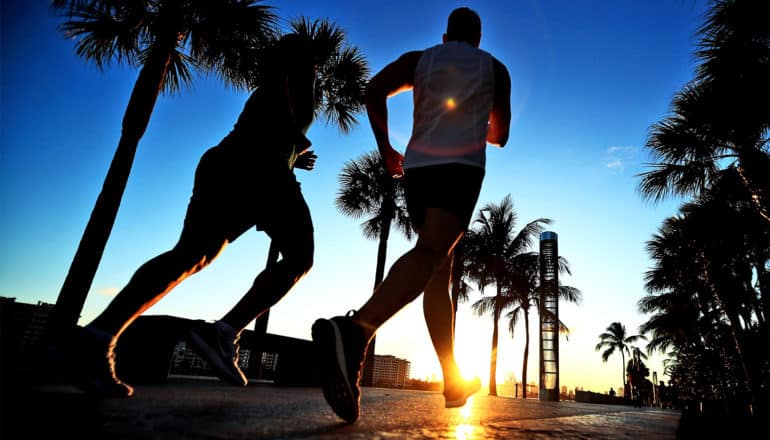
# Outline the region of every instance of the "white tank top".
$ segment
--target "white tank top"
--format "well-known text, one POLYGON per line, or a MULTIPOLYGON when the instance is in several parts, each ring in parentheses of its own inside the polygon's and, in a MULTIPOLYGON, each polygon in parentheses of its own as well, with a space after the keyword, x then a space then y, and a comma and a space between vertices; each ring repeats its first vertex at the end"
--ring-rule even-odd
POLYGON ((412 135, 406 149, 403 165, 404 169, 451 163, 471 165, 484 169, 485 165, 486 141, 490 112, 493 104, 494 84, 493 58, 490 54, 466 43, 453 41, 425 49, 416 67, 413 92, 414 108, 412 135))

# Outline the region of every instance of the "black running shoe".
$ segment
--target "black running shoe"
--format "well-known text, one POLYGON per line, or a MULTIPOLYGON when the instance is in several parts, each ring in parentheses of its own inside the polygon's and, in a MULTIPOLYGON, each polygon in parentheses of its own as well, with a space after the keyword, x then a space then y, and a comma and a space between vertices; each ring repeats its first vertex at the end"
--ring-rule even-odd
POLYGON ((233 385, 242 387, 248 385, 248 380, 238 365, 239 339, 239 333, 226 324, 217 322, 210 324, 200 321, 189 332, 189 341, 196 352, 205 359, 214 370, 220 379, 233 385))
POLYGON ((116 342, 112 336, 95 328, 87 327, 76 327, 71 343, 71 350, 68 355, 70 367, 74 380, 74 385, 85 392, 103 397, 130 397, 133 393, 133 388, 127 384, 123 383, 117 376, 115 370, 115 346, 116 342))
POLYGON ((319 319, 312 325, 312 337, 320 364, 322 379, 322 387, 324 396, 327 402, 338 416, 349 423, 355 422, 359 416, 360 391, 359 382, 368 343, 360 326, 353 322, 352 316, 349 312, 348 316, 340 316, 329 319, 319 319))

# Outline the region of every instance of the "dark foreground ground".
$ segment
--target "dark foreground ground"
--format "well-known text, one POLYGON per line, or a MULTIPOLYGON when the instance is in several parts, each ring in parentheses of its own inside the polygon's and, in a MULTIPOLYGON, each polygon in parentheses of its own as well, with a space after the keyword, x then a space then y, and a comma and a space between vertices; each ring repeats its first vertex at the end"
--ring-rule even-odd
POLYGON ((1 439, 50 438, 201 439, 423 439, 547 439, 666 439, 685 438, 678 434, 681 413, 672 410, 567 402, 546 402, 477 395, 462 409, 444 409, 442 394, 433 392, 370 388, 363 388, 361 417, 357 423, 350 425, 341 422, 327 406, 319 388, 280 387, 268 384, 251 384, 246 388, 234 388, 213 380, 170 378, 168 385, 137 385, 135 395, 127 399, 94 399, 67 385, 46 385, 27 387, 13 386, 4 399, 1 439))

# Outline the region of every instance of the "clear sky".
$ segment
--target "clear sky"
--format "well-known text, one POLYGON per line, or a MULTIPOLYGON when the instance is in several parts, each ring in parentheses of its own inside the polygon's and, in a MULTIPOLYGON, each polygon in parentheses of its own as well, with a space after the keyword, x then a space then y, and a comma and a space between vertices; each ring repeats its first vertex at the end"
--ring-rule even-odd
MULTIPOLYGON (((644 293, 643 276, 650 263, 643 246, 664 219, 677 211, 677 200, 652 206, 636 194, 637 176, 648 159, 643 147, 649 126, 665 115, 673 94, 694 76, 696 33, 708 5, 705 0, 535 1, 322 1, 269 1, 283 21, 301 16, 332 19, 346 30, 350 42, 361 50, 375 72, 406 51, 439 44, 450 10, 467 4, 480 14, 483 25, 481 46, 507 65, 511 75, 513 118, 509 143, 503 150, 489 147, 487 172, 478 207, 511 195, 521 226, 541 216, 555 220, 550 229, 558 234, 560 254, 570 261, 573 275, 561 281, 583 290, 582 305, 561 304, 560 316, 573 333, 561 342, 561 384, 603 392, 622 385, 621 362, 616 354, 605 364, 594 348, 602 331, 613 321, 621 321, 632 334, 645 319, 635 305, 644 293)), ((63 38, 48 2, 2 1, 0 106, 0 296, 16 297, 18 301, 54 303, 104 178, 119 138, 121 119, 138 71, 128 66, 112 66, 101 71, 76 56, 73 42, 63 38)), ((216 78, 197 78, 193 86, 176 95, 160 97, 139 149, 118 217, 80 321, 86 323, 100 312, 141 263, 173 246, 180 232, 198 158, 230 130, 248 94, 225 88, 216 78)), ((346 136, 319 120, 308 133, 319 159, 313 172, 297 171, 314 219, 317 241, 314 269, 272 310, 268 331, 309 340, 312 321, 360 307, 372 291, 377 242, 364 239, 357 221, 340 215, 333 205, 343 164, 376 147, 363 113, 356 129, 346 136)), ((231 244, 211 266, 184 282, 147 313, 218 320, 242 295, 265 263, 269 241, 253 229, 231 244)), ((412 377, 423 378, 439 372, 417 300, 384 325, 377 338, 377 354, 392 354, 412 361, 412 377)), ((456 354, 468 374, 488 375, 492 319, 472 316, 469 303, 459 306, 456 354)), ((517 328, 513 340, 502 322, 497 381, 512 373, 520 380, 524 329, 517 328)), ((393 145, 403 150, 411 129, 411 93, 403 93, 389 101, 393 145)), ((533 319, 528 379, 538 381, 537 325, 533 319)), ((388 265, 411 245, 402 237, 392 237, 388 252, 388 265)), ((656 355, 647 364, 662 377, 661 357, 656 355)))

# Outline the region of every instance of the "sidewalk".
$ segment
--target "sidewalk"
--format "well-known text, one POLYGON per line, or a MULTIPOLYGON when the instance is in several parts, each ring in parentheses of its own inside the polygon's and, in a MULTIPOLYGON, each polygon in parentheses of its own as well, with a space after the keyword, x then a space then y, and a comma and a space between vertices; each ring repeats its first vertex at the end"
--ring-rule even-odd
POLYGON ((134 397, 126 399, 94 399, 69 386, 48 385, 17 393, 5 402, 1 438, 9 440, 20 438, 70 437, 110 439, 358 439, 587 439, 675 439, 681 414, 670 410, 565 402, 546 402, 476 395, 465 408, 446 410, 440 393, 365 387, 362 392, 362 413, 359 421, 351 425, 341 422, 326 404, 319 388, 281 387, 268 384, 251 384, 245 388, 235 388, 214 380, 171 378, 166 385, 138 385, 134 397))

